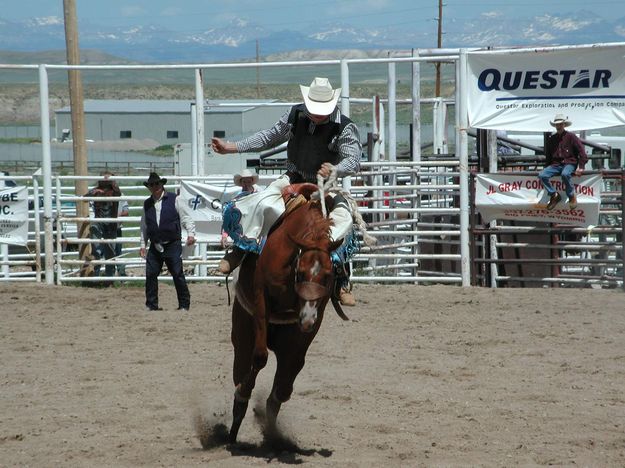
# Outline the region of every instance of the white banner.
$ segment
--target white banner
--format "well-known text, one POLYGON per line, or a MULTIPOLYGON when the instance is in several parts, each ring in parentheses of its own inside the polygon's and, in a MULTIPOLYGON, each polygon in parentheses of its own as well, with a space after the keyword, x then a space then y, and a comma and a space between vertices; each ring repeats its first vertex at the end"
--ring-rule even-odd
POLYGON ((602 179, 600 175, 585 175, 573 178, 577 201, 577 207, 570 210, 564 190, 564 185, 559 176, 555 177, 551 180, 553 186, 562 195, 562 201, 552 210, 546 210, 548 198, 546 191, 537 177, 508 174, 478 174, 476 178, 476 209, 486 222, 497 219, 507 219, 526 220, 540 222, 552 222, 586 227, 598 224, 602 179))
POLYGON ((196 237, 197 241, 204 242, 218 243, 221 238, 222 214, 222 208, 225 203, 233 198, 236 194, 240 192, 241 188, 230 184, 216 185, 193 182, 182 181, 179 195, 183 200, 188 213, 192 218, 196 227, 196 237))
POLYGON ((491 51, 476 51, 467 53, 467 72, 468 112, 469 126, 475 128, 523 131, 552 131, 549 121, 557 114, 563 114, 571 120, 573 130, 601 128, 625 124, 625 43, 584 47, 491 51))
POLYGON ((0 243, 20 245, 26 245, 28 240, 28 190, 26 186, 7 188, 0 189, 0 243))

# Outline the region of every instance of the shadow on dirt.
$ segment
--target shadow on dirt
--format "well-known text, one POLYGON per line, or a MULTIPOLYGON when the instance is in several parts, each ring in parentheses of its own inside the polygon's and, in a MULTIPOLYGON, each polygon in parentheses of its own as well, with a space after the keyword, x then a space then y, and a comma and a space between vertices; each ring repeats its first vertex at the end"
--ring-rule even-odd
POLYGON ((219 447, 224 447, 232 456, 260 458, 268 462, 276 461, 287 464, 301 464, 305 461, 302 457, 310 457, 316 455, 326 458, 331 456, 333 452, 328 449, 309 449, 300 447, 292 438, 282 433, 279 427, 271 429, 267 427, 264 416, 264 411, 255 408, 255 421, 260 425, 263 436, 262 442, 258 444, 245 442, 229 443, 229 428, 221 422, 210 421, 198 416, 195 421, 196 433, 204 450, 208 450, 219 447))

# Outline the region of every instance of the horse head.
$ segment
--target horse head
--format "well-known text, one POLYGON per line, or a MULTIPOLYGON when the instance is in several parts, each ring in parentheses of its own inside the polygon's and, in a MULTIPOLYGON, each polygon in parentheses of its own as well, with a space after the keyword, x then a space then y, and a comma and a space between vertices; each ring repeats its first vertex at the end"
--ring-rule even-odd
POLYGON ((299 229, 290 236, 291 240, 298 246, 299 250, 295 264, 295 282, 294 289, 297 296, 297 303, 298 321, 300 329, 305 332, 309 332, 313 330, 320 314, 324 309, 331 295, 334 282, 334 272, 330 253, 340 245, 341 241, 332 242, 329 235, 331 221, 321 215, 321 210, 318 202, 310 202, 300 209, 305 213, 301 218, 303 222, 299 225, 299 229))

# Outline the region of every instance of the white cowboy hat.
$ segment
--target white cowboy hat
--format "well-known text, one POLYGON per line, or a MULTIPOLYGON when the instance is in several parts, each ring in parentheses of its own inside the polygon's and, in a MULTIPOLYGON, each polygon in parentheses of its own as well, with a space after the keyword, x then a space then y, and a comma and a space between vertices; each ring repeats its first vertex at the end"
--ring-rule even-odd
POLYGON ((252 178, 252 184, 256 184, 258 182, 259 176, 254 172, 248 169, 243 169, 240 174, 235 174, 233 180, 235 185, 240 186, 242 186, 241 181, 241 179, 246 178, 252 178))
POLYGON ((558 124, 563 123, 565 127, 571 126, 572 122, 567 118, 569 117, 562 115, 564 114, 557 114, 554 119, 553 121, 550 121, 550 125, 554 127, 558 124))
POLYGON ((330 115, 334 110, 340 96, 341 88, 333 89, 328 79, 326 78, 315 77, 310 86, 304 86, 300 85, 301 92, 307 109, 310 114, 319 115, 330 115))

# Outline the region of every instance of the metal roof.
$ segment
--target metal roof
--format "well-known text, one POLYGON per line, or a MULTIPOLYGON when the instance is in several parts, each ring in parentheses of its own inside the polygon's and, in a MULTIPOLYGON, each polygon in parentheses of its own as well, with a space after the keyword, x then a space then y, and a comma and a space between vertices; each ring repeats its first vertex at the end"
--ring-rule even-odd
MULTIPOLYGON (((84 100, 84 113, 134 113, 181 113, 188 114, 191 108, 190 107, 194 100, 150 100, 132 99, 128 100, 84 100)), ((242 113, 256 108, 255 103, 261 104, 271 102, 276 102, 276 100, 269 100, 248 99, 244 100, 205 100, 205 113, 242 113), (221 108, 220 104, 229 104, 221 108), (239 106, 235 105, 238 103, 242 104, 239 106)), ((56 113, 71 113, 71 106, 67 106, 53 111, 56 113)))

